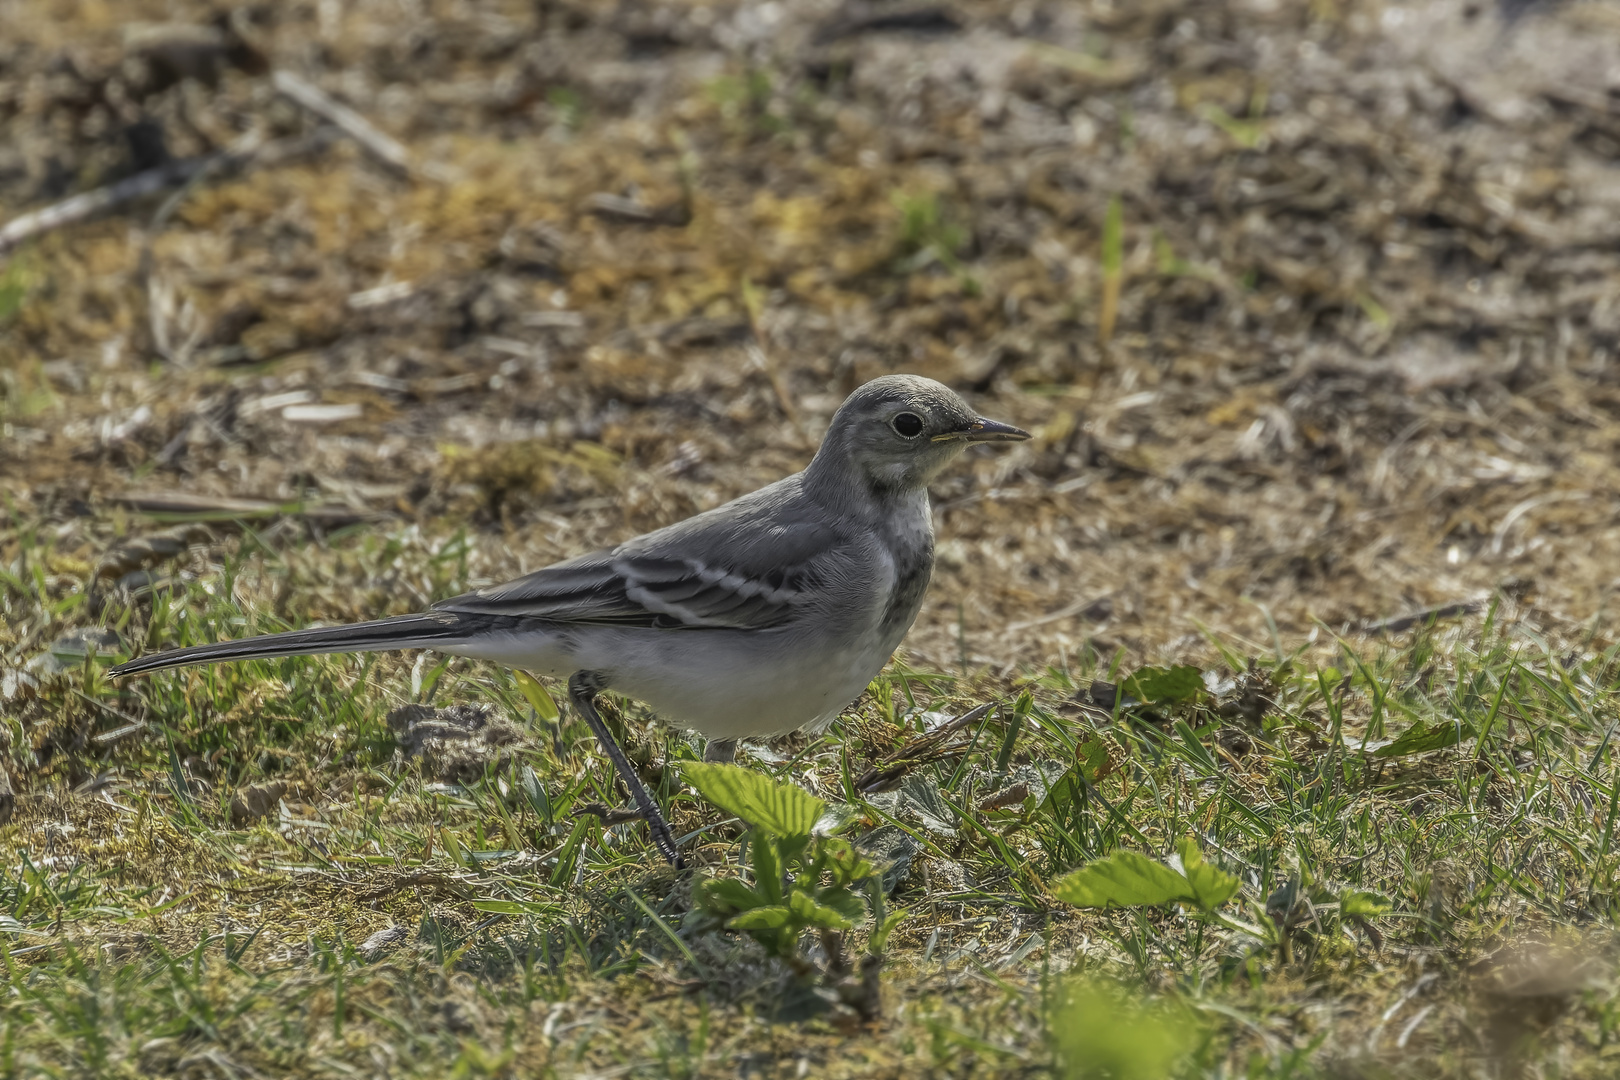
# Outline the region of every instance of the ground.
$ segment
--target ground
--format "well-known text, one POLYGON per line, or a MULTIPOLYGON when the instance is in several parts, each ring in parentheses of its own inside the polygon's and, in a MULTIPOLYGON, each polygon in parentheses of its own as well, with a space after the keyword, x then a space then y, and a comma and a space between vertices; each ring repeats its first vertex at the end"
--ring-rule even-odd
MULTIPOLYGON (((0 1066, 8 1075, 1085 1075, 1603 1075, 1614 1066, 1614 618, 1620 479, 1620 10, 1610 3, 1317 0, 959 3, 44 3, 0 5, 0 749, 15 792, 0 893, 7 980, 0 1066), (691 880, 662 871, 642 828, 577 815, 585 802, 622 803, 582 724, 494 667, 418 655, 275 661, 111 683, 106 658, 263 630, 395 613, 674 521, 803 467, 843 395, 889 370, 932 375, 1036 439, 973 452, 933 490, 939 561, 925 610, 894 665, 824 738, 749 749, 743 759, 846 808, 849 838, 909 837, 886 904, 908 912, 887 945, 880 1010, 834 1005, 805 1020, 777 1007, 802 980, 693 908, 691 880), (1125 850, 1166 861, 1185 836, 1242 887, 1228 903, 1077 910, 1056 882, 1125 850), (73 220, 40 212, 149 173, 154 191, 73 220), (900 794, 854 783, 887 764, 900 794)), ((679 780, 701 747, 621 701, 614 716, 707 874, 746 873, 738 827, 679 780)))

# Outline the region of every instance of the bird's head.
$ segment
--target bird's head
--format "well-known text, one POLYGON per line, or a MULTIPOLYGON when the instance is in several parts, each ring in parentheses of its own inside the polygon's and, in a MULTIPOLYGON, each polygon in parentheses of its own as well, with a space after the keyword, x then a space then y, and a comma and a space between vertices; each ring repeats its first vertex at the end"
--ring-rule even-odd
POLYGON ((912 490, 923 488, 967 447, 976 443, 1027 440, 1030 434, 1010 425, 978 416, 956 393, 937 381, 913 375, 891 375, 871 380, 860 387, 839 407, 811 469, 829 474, 840 472, 864 480, 875 489, 912 490))

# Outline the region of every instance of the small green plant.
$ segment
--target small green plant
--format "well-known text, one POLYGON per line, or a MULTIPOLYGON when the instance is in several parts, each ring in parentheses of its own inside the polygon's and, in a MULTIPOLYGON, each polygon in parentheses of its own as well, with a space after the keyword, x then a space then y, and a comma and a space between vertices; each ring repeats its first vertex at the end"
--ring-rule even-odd
POLYGON ((825 802, 798 787, 737 766, 693 763, 683 766, 682 777, 710 802, 753 825, 748 837, 752 883, 736 878, 705 878, 693 892, 699 908, 724 921, 725 928, 749 934, 770 955, 785 961, 802 979, 818 973, 802 949, 808 931, 818 931, 828 956, 827 981, 840 984, 850 974, 842 953, 842 935, 873 916, 874 926, 858 982, 837 987, 847 1003, 861 1005, 863 1013, 876 1011, 876 975, 887 938, 904 913, 884 914, 875 866, 845 839, 816 831, 827 808, 825 802))
POLYGON ((899 273, 910 273, 936 262, 957 276, 964 291, 971 295, 980 290, 977 281, 966 270, 958 255, 969 239, 968 231, 957 223, 938 195, 932 192, 913 193, 895 192, 891 198, 901 216, 897 262, 899 273))
POLYGON ((1224 288, 1227 280, 1217 268, 1178 256, 1168 237, 1156 229, 1152 238, 1157 272, 1163 277, 1189 277, 1203 280, 1224 288))
POLYGON ((1268 99, 1267 93, 1263 87, 1256 87, 1250 98, 1247 117, 1235 118, 1216 102, 1204 103, 1198 110, 1201 117, 1221 130, 1242 149, 1264 151, 1269 142, 1265 115, 1268 99))
POLYGON ((1205 689, 1202 672, 1198 668, 1186 665, 1180 665, 1167 668, 1152 666, 1136 669, 1121 685, 1127 695, 1148 703, 1177 703, 1195 700, 1205 689))
POLYGON ((577 132, 584 126, 587 110, 587 105, 583 96, 577 91, 571 88, 559 86, 550 89, 546 95, 548 104, 552 107, 559 121, 571 131, 577 132))
POLYGON ((1055 897, 1080 907, 1156 906, 1177 903, 1189 903, 1211 917, 1217 908, 1232 898, 1242 886, 1238 878, 1206 863, 1194 840, 1185 837, 1178 845, 1174 864, 1161 863, 1134 851, 1121 850, 1058 879, 1051 887, 1055 897))
POLYGON ((774 85, 770 73, 755 68, 742 75, 724 75, 713 80, 707 87, 708 95, 719 107, 725 121, 737 134, 771 136, 788 132, 791 122, 773 110, 774 85))
POLYGON ((28 293, 30 284, 25 270, 24 261, 20 258, 13 258, 0 275, 0 326, 5 326, 22 307, 28 293))
POLYGON ((1100 978, 1077 976, 1059 981, 1047 1005, 1047 1030, 1057 1062, 1057 1075, 1075 1080, 1159 1080, 1170 1075, 1180 1059, 1194 1049, 1203 1035, 1202 1026, 1185 1006, 1139 1000, 1120 986, 1100 978))
POLYGON ((1304 890, 1298 877, 1271 896, 1263 906, 1250 903, 1253 923, 1234 918, 1217 910, 1240 893, 1240 879, 1205 862, 1197 844, 1189 837, 1178 842, 1176 853, 1169 862, 1160 862, 1126 849, 1095 861, 1051 883, 1051 892, 1057 899, 1085 908, 1145 907, 1175 905, 1188 905, 1206 922, 1242 933, 1275 947, 1283 964, 1293 961, 1289 933, 1306 920, 1337 913, 1341 919, 1359 926, 1377 942, 1380 938, 1367 921, 1391 910, 1387 897, 1361 889, 1346 889, 1335 895, 1322 889, 1304 890))

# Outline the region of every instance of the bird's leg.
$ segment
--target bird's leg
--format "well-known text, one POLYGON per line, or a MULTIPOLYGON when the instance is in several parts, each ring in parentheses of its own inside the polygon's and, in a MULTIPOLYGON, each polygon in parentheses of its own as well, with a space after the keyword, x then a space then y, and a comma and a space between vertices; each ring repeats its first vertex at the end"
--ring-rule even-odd
POLYGON ((569 678, 568 686, 571 699, 581 713, 607 755, 629 788, 636 805, 647 822, 656 846, 672 866, 681 870, 684 865, 670 829, 659 809, 641 782, 628 759, 611 734, 595 707, 595 697, 605 687, 600 673, 582 669, 569 678))
POLYGON ((734 762, 738 740, 732 739, 718 739, 712 738, 707 741, 702 760, 707 763, 730 763, 734 762))

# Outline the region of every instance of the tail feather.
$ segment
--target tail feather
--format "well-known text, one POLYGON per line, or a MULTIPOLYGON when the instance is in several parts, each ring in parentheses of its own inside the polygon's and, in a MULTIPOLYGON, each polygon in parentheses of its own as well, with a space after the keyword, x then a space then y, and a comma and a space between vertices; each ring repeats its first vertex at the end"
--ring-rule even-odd
POLYGON ((492 620, 487 617, 461 615, 449 612, 431 612, 351 624, 294 631, 169 650, 135 659, 108 669, 108 675, 116 678, 189 665, 246 659, 426 648, 463 641, 492 620))

